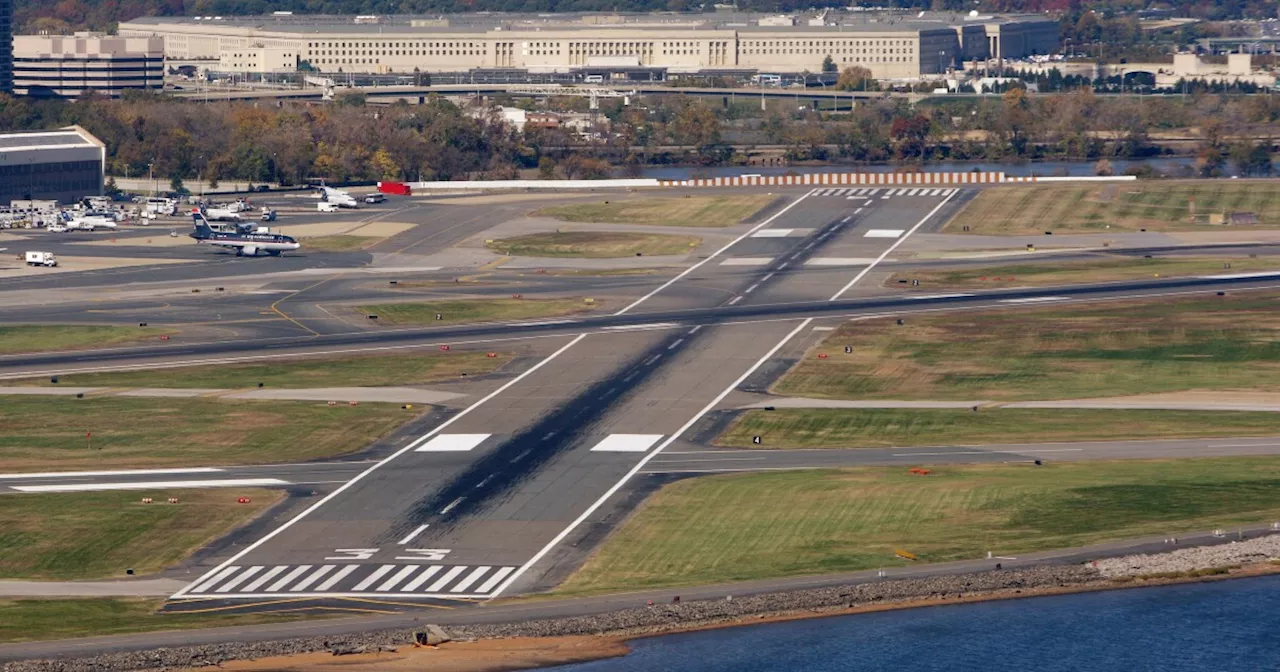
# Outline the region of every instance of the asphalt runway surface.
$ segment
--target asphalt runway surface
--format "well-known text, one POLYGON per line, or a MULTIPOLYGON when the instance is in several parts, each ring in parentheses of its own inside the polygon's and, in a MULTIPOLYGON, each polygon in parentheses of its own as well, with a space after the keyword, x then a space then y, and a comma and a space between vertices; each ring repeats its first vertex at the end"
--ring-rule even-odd
MULTIPOLYGON (((544 292, 610 285, 622 303, 613 313, 559 319, 435 328, 371 329, 293 319, 297 331, 253 331, 253 337, 0 358, 0 377, 326 352, 358 352, 398 346, 479 345, 503 339, 540 338, 551 354, 417 439, 375 462, 230 468, 212 475, 156 474, 154 483, 190 478, 275 479, 285 485, 313 485, 327 495, 220 562, 177 594, 171 609, 202 609, 222 603, 249 605, 283 599, 325 604, 344 599, 406 600, 423 604, 459 604, 548 587, 563 568, 577 565, 594 539, 625 515, 642 485, 635 476, 939 461, 1028 461, 1052 449, 1056 459, 1270 451, 1265 445, 1213 449, 1205 442, 1079 446, 938 447, 845 451, 704 451, 681 438, 742 383, 775 358, 797 355, 814 336, 815 320, 967 309, 1017 309, 1019 305, 1221 292, 1280 285, 1280 277, 1185 278, 1043 289, 853 298, 850 290, 912 234, 944 222, 973 192, 949 189, 814 190, 794 194, 788 203, 731 245, 678 274, 648 278, 540 278, 533 282, 544 292)), ((316 276, 273 283, 284 296, 265 294, 247 303, 242 295, 211 298, 240 311, 247 322, 292 300, 321 301, 383 296, 369 281, 316 276)), ((392 252, 443 245, 473 235, 493 224, 484 207, 463 208, 404 239, 386 241, 392 252)), ((0 488, 31 487, 20 479, 0 483, 0 488)), ((37 479, 36 486, 76 482, 37 479)))

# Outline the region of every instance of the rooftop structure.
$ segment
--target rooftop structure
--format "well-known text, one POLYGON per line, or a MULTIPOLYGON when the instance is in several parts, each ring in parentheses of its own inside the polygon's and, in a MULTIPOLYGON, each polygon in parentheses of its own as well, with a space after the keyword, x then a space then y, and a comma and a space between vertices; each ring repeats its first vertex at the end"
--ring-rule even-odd
POLYGON ((120 24, 120 36, 161 36, 168 58, 238 61, 224 56, 252 49, 272 49, 297 55, 299 65, 328 73, 394 73, 462 71, 481 68, 511 68, 546 71, 619 67, 617 63, 687 72, 748 69, 785 72, 820 71, 827 56, 839 67, 862 65, 879 78, 910 78, 943 73, 967 60, 1018 57, 1053 52, 1058 46, 1057 22, 1038 16, 982 16, 947 13, 902 13, 826 12, 815 17, 780 17, 734 13, 703 15, 670 14, 562 15, 485 14, 481 15, 358 17, 279 15, 251 17, 147 17, 120 24))
POLYGON ((54 200, 64 203, 73 203, 87 196, 99 196, 103 193, 105 152, 105 145, 82 127, 74 126, 58 130, 0 134, 0 204, 7 204, 14 200, 54 200))
POLYGON ((45 97, 76 97, 89 90, 117 98, 126 89, 156 89, 162 87, 164 70, 164 40, 157 37, 111 37, 96 33, 77 33, 73 36, 49 36, 41 35, 17 36, 13 42, 14 60, 13 81, 15 94, 45 97))

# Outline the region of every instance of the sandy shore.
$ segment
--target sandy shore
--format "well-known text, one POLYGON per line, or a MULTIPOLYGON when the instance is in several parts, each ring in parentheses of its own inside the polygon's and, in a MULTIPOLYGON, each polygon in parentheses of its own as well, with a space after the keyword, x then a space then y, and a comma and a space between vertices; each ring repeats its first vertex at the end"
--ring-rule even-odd
POLYGON ((221 669, 266 672, 302 672, 340 670, 344 672, 430 670, 434 672, 500 672, 529 669, 609 658, 625 655, 629 650, 624 640, 618 637, 580 636, 516 638, 467 642, 449 642, 437 647, 403 647, 391 652, 338 656, 323 652, 224 663, 221 669))

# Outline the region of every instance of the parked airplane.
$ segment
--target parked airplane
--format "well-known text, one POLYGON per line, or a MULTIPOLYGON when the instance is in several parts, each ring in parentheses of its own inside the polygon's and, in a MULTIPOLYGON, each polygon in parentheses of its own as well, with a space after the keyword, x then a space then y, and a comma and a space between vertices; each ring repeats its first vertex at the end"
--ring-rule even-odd
POLYGON ((358 208, 359 206, 357 199, 347 192, 329 187, 325 186, 321 186, 320 199, 324 202, 328 202, 343 208, 358 208))
POLYGON ((293 237, 272 233, 257 233, 245 231, 216 231, 211 228, 208 221, 202 213, 197 210, 192 213, 195 230, 190 236, 200 243, 235 249, 237 256, 256 256, 263 254, 278 256, 283 252, 300 249, 300 245, 293 237))
POLYGON ((102 216, 92 215, 93 216, 73 217, 66 225, 66 230, 92 231, 99 229, 109 229, 113 230, 119 228, 114 219, 102 216))

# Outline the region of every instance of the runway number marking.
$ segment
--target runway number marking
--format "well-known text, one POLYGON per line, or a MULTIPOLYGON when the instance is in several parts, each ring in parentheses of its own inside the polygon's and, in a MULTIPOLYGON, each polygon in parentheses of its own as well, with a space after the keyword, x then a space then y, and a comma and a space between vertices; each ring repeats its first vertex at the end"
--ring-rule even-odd
POLYGON ((397 560, 410 561, 443 561, 451 551, 451 549, 402 549, 402 552, 413 555, 399 556, 394 557, 397 560))
POLYGON ((334 553, 342 555, 323 558, 327 561, 356 561, 367 560, 373 557, 380 549, 376 548, 362 548, 360 549, 335 549, 334 553))

